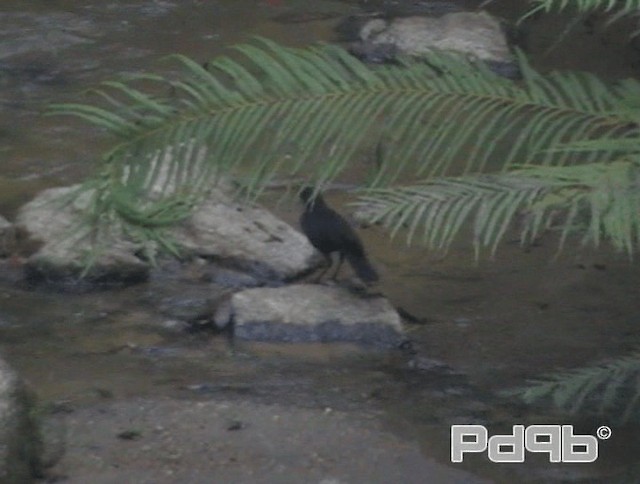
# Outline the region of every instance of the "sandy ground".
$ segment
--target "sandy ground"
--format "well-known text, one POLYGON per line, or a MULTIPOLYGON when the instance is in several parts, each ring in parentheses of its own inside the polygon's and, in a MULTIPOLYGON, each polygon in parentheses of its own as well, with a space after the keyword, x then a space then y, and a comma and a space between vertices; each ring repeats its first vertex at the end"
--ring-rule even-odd
POLYGON ((65 456, 51 471, 51 480, 72 484, 108 484, 233 483, 237 484, 282 483, 354 484, 359 483, 474 483, 487 482, 464 471, 445 466, 425 457, 415 442, 403 440, 381 429, 374 415, 357 415, 330 409, 309 409, 244 402, 197 402, 184 400, 136 399, 94 406, 76 411, 64 417, 68 440, 65 456))

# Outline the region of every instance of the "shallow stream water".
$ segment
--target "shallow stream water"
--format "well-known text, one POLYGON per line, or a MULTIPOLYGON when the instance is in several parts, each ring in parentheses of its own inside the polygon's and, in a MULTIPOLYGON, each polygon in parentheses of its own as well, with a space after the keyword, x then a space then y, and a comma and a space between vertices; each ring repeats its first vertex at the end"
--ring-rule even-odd
MULTIPOLYGON (((559 367, 572 367, 630 351, 640 342, 638 325, 640 275, 637 264, 607 251, 568 251, 555 260, 555 243, 551 239, 527 251, 508 243, 493 260, 474 262, 471 248, 462 241, 444 258, 390 239, 380 228, 363 230, 363 239, 382 275, 381 291, 396 305, 427 322, 407 326, 418 356, 394 352, 380 354, 340 345, 231 345, 226 337, 203 332, 187 333, 170 313, 158 317, 158 301, 171 305, 171 294, 158 296, 157 281, 128 288, 80 295, 16 286, 10 270, 0 278, 0 349, 14 367, 28 380, 42 401, 82 406, 109 399, 158 395, 197 400, 218 397, 360 411, 375 409, 392 431, 420 442, 425 453, 448 463, 448 433, 451 423, 485 423, 496 431, 508 431, 514 423, 551 423, 563 418, 524 408, 495 396, 495 392, 559 367), (430 358, 448 364, 449 368, 434 368, 430 358)), ((101 133, 74 120, 42 116, 48 103, 76 100, 80 93, 124 72, 166 71, 175 67, 163 60, 167 54, 182 53, 202 62, 223 52, 225 47, 260 35, 295 47, 336 38, 333 29, 342 16, 359 11, 358 2, 285 0, 139 1, 6 0, 0 14, 0 213, 11 220, 17 208, 43 188, 74 183, 93 173, 102 150, 109 142, 101 133)), ((637 75, 639 55, 616 29, 594 32, 591 24, 579 24, 563 42, 554 47, 565 21, 550 18, 530 23, 524 44, 540 69, 567 68, 590 70, 610 80, 637 75)), ((554 468, 536 461, 519 468, 498 467, 478 458, 465 467, 501 483, 523 478, 542 481, 597 477, 634 462, 639 446, 633 428, 616 429, 596 465, 554 468)), ((300 208, 294 203, 275 204, 276 194, 264 200, 282 217, 295 225, 300 208)), ((507 18, 515 18, 522 9, 518 2, 495 2, 489 7, 507 18)), ((601 423, 587 419, 575 421, 582 432, 592 432, 601 423)), ((339 192, 327 195, 330 203, 342 208, 349 199, 339 192)), ((198 290, 175 281, 176 294, 198 290)))

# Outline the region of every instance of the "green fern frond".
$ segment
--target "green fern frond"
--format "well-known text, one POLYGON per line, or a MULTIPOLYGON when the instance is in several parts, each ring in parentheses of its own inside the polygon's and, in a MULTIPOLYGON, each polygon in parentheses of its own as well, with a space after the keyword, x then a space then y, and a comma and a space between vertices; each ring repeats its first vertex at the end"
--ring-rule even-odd
POLYGON ((526 16, 530 16, 540 12, 547 13, 554 11, 562 11, 569 8, 573 8, 582 13, 597 11, 611 12, 615 10, 619 10, 627 14, 630 14, 640 10, 640 0, 543 0, 529 0, 532 5, 526 16))
MULTIPOLYGON (((637 156, 606 164, 593 164, 570 167, 556 167, 549 172, 537 167, 522 171, 524 175, 533 177, 545 183, 553 184, 549 193, 551 197, 560 197, 555 201, 548 196, 536 202, 530 209, 535 218, 542 219, 544 214, 551 214, 563 209, 567 214, 562 224, 562 244, 570 232, 578 229, 583 235, 583 243, 598 247, 603 239, 611 243, 616 250, 625 252, 631 257, 640 245, 640 158, 637 156)), ((539 233, 539 226, 529 224, 528 230, 533 234, 539 233)))
MULTIPOLYGON (((141 194, 161 184, 171 193, 196 193, 210 184, 221 173, 243 176, 249 189, 257 189, 275 175, 295 175, 330 182, 343 171, 357 152, 372 148, 379 136, 385 140, 387 156, 372 168, 374 184, 390 185, 401 177, 431 177, 473 172, 506 170, 516 164, 564 165, 597 158, 603 161, 615 158, 616 151, 591 152, 587 155, 549 149, 561 144, 600 137, 624 140, 637 135, 636 111, 629 112, 621 93, 609 90, 602 82, 586 74, 554 74, 544 77, 534 72, 521 56, 520 60, 525 82, 523 88, 459 56, 434 53, 425 61, 374 69, 361 63, 339 47, 324 46, 292 50, 263 39, 252 44, 239 46, 240 61, 221 56, 204 67, 182 56, 176 56, 187 71, 179 80, 146 75, 144 88, 121 82, 106 83, 100 93, 107 105, 66 104, 53 106, 53 113, 76 115, 115 134, 119 141, 105 157, 105 168, 113 186, 121 186, 141 194)), ((636 93, 640 84, 629 81, 636 93)))
POLYGON ((562 411, 570 413, 590 413, 607 417, 607 421, 617 424, 640 421, 640 352, 629 356, 620 358, 610 362, 563 372, 557 372, 531 382, 525 387, 504 392, 505 396, 517 396, 528 404, 543 404, 547 401, 562 411))
MULTIPOLYGON (((591 12, 603 12, 608 15, 607 26, 626 18, 634 18, 637 20, 640 16, 640 0, 533 0, 529 0, 532 5, 519 21, 521 22, 530 17, 539 13, 560 12, 569 9, 573 9, 582 15, 591 12)), ((637 29, 631 33, 631 38, 635 37, 640 34, 640 29, 637 29)))
POLYGON ((407 228, 407 242, 411 243, 418 236, 420 242, 434 249, 446 250, 464 228, 473 228, 473 242, 477 257, 482 249, 488 249, 493 253, 516 217, 520 218, 522 243, 530 242, 552 225, 561 230, 560 249, 570 233, 577 232, 583 234, 583 243, 598 246, 604 238, 617 249, 632 255, 640 244, 640 158, 565 167, 525 167, 505 174, 444 178, 410 186, 370 190, 355 203, 362 217, 373 223, 383 223, 395 236, 401 228, 407 228))
POLYGON ((474 246, 477 253, 480 249, 489 247, 493 252, 515 214, 546 193, 546 186, 535 180, 506 175, 484 175, 480 176, 440 179, 412 186, 370 190, 354 204, 359 207, 359 211, 369 222, 376 223, 380 222, 391 230, 394 237, 401 228, 408 228, 407 243, 411 243, 418 235, 421 243, 435 249, 446 250, 451 244, 456 235, 464 228, 473 227, 474 246))
POLYGON ((255 194, 275 176, 302 178, 321 186, 332 181, 348 166, 355 154, 367 150, 385 154, 372 163, 367 177, 375 189, 365 201, 373 207, 372 219, 383 221, 395 231, 408 225, 410 241, 421 232, 423 242, 445 250, 462 228, 472 222, 476 254, 487 247, 493 253, 515 216, 528 212, 522 238, 529 241, 554 222, 557 212, 563 213, 561 244, 578 223, 587 220, 585 241, 598 244, 603 236, 631 255, 638 243, 638 197, 633 192, 637 179, 637 163, 628 161, 639 153, 640 83, 630 79, 612 89, 593 76, 582 73, 537 74, 520 54, 523 82, 517 85, 458 55, 433 53, 423 62, 403 61, 398 65, 375 68, 364 65, 341 48, 326 45, 293 50, 263 39, 236 47, 239 59, 221 57, 203 66, 183 56, 175 56, 186 71, 179 78, 147 74, 126 82, 107 82, 98 92, 100 101, 97 105, 69 104, 55 105, 52 112, 77 116, 101 127, 116 136, 117 144, 105 154, 92 218, 109 222, 108 211, 132 227, 140 227, 143 234, 183 219, 221 175, 242 178, 246 192, 255 194), (385 188, 407 179, 427 181, 406 190, 385 188))

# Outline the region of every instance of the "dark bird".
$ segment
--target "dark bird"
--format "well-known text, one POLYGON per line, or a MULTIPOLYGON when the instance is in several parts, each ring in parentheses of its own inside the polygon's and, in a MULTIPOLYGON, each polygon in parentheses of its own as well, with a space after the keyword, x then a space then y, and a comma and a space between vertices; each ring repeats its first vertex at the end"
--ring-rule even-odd
POLYGON ((356 274, 363 282, 370 283, 377 281, 379 277, 367 258, 362 243, 350 224, 338 213, 326 205, 321 195, 317 194, 314 199, 312 187, 305 187, 299 195, 305 206, 300 219, 301 228, 314 247, 324 255, 328 263, 328 267, 320 274, 319 279, 330 269, 333 263, 331 254, 335 252, 339 253, 339 262, 333 277, 335 279, 345 258, 350 264, 356 274))

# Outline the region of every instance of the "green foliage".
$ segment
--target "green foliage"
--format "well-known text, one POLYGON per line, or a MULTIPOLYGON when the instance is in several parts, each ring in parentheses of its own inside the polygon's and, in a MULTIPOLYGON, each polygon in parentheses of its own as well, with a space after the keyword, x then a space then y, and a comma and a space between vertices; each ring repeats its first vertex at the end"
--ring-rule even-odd
MULTIPOLYGON (((394 233, 407 226, 409 241, 421 233, 424 243, 445 250, 462 228, 472 223, 476 252, 485 247, 494 252, 512 220, 522 215, 522 240, 530 240, 550 226, 561 228, 561 245, 571 231, 580 230, 584 242, 598 245, 605 238, 618 249, 633 254, 640 240, 639 180, 640 146, 640 83, 631 79, 610 87, 587 73, 556 72, 543 76, 532 70, 523 56, 518 56, 523 79, 519 84, 497 76, 480 64, 452 54, 432 53, 423 61, 374 68, 366 66, 338 47, 285 48, 264 39, 236 47, 234 57, 217 58, 204 67, 187 58, 175 56, 185 69, 181 77, 145 75, 119 82, 103 83, 96 104, 61 104, 53 107, 53 114, 70 114, 102 127, 117 140, 103 159, 102 171, 91 184, 95 191, 90 211, 93 221, 111 223, 118 219, 141 238, 161 241, 158 230, 188 216, 190 210, 223 175, 237 178, 247 192, 255 194, 276 176, 323 186, 337 178, 355 157, 367 151, 379 154, 365 175, 372 188, 358 202, 371 221, 383 221, 394 233)), ((521 392, 528 402, 551 397, 562 408, 575 411, 599 401, 599 411, 620 407, 624 420, 638 415, 638 356, 617 363, 569 372, 521 392), (628 399, 622 387, 633 389, 628 399)), ((533 12, 576 5, 579 9, 602 8, 630 13, 640 8, 639 2, 535 1, 533 12)))
POLYGON ((527 387, 506 392, 506 396, 519 396, 526 404, 538 404, 550 401, 559 410, 573 414, 578 413, 591 413, 601 416, 606 416, 608 423, 617 424, 640 421, 640 351, 635 354, 608 362, 564 372, 555 373, 531 382, 527 387))
POLYGON ((475 213, 476 245, 494 248, 519 208, 535 209, 530 236, 535 236, 552 210, 550 186, 561 193, 569 214, 564 227, 569 227, 586 200, 591 208, 590 241, 600 242, 600 231, 629 253, 636 242, 636 217, 628 221, 611 217, 634 212, 635 196, 626 203, 611 195, 610 186, 570 191, 566 185, 589 186, 585 178, 599 170, 618 170, 638 153, 639 82, 629 80, 611 89, 595 77, 584 73, 538 74, 520 57, 523 82, 517 85, 458 55, 434 53, 423 62, 407 62, 381 68, 369 68, 336 46, 288 49, 263 39, 236 47, 238 60, 223 56, 209 63, 206 68, 183 56, 176 57, 186 70, 178 79, 147 74, 125 82, 107 82, 98 92, 101 105, 67 104, 53 106, 53 114, 72 114, 102 127, 116 137, 118 143, 105 155, 95 216, 110 210, 129 223, 149 229, 179 221, 221 175, 236 175, 248 192, 256 193, 274 177, 296 177, 323 186, 338 177, 356 155, 368 150, 381 153, 366 176, 375 189, 365 201, 376 205, 375 218, 411 227, 410 238, 420 224, 430 223, 428 242, 444 249, 470 215, 475 213), (399 182, 427 179, 416 188, 399 189, 399 182), (589 162, 592 168, 578 168, 575 175, 559 169, 589 162), (387 188, 391 186, 404 201, 395 204, 387 188), (444 196, 452 206, 435 210, 444 196), (411 198, 414 191, 432 195, 411 198), (568 180, 560 187, 558 177, 568 180))
POLYGON ((529 14, 541 12, 548 13, 554 11, 561 11, 570 8, 574 8, 583 13, 594 11, 601 11, 610 12, 616 10, 620 10, 630 14, 640 9, 640 0, 529 0, 532 5, 529 14))
POLYGON ((632 255, 640 243, 640 157, 632 159, 565 167, 526 167, 503 174, 473 176, 437 179, 410 186, 371 190, 355 204, 370 222, 381 222, 395 235, 401 228, 408 227, 407 239, 409 243, 421 232, 421 243, 436 249, 446 250, 460 231, 467 227, 473 227, 473 242, 477 256, 482 248, 488 248, 493 254, 516 216, 520 215, 521 243, 531 242, 551 226, 561 230, 560 248, 569 234, 576 231, 583 234, 583 243, 598 246, 604 236, 619 250, 632 255))
MULTIPOLYGON (((559 12, 569 9, 573 9, 582 14, 593 12, 603 12, 609 16, 608 25, 618 20, 626 18, 638 18, 640 15, 640 0, 530 0, 531 7, 520 21, 522 21, 536 14, 541 13, 559 12)), ((640 28, 632 33, 632 38, 640 34, 640 28)))
POLYGON ((401 228, 408 227, 407 242, 411 243, 419 232, 421 236, 420 242, 434 249, 446 250, 459 232, 470 225, 474 227, 473 240, 477 252, 487 247, 494 251, 514 216, 518 211, 530 206, 547 192, 545 185, 532 178, 525 178, 510 174, 497 175, 482 175, 439 179, 424 182, 418 185, 371 190, 356 203, 364 217, 374 223, 381 222, 395 235, 401 228))

